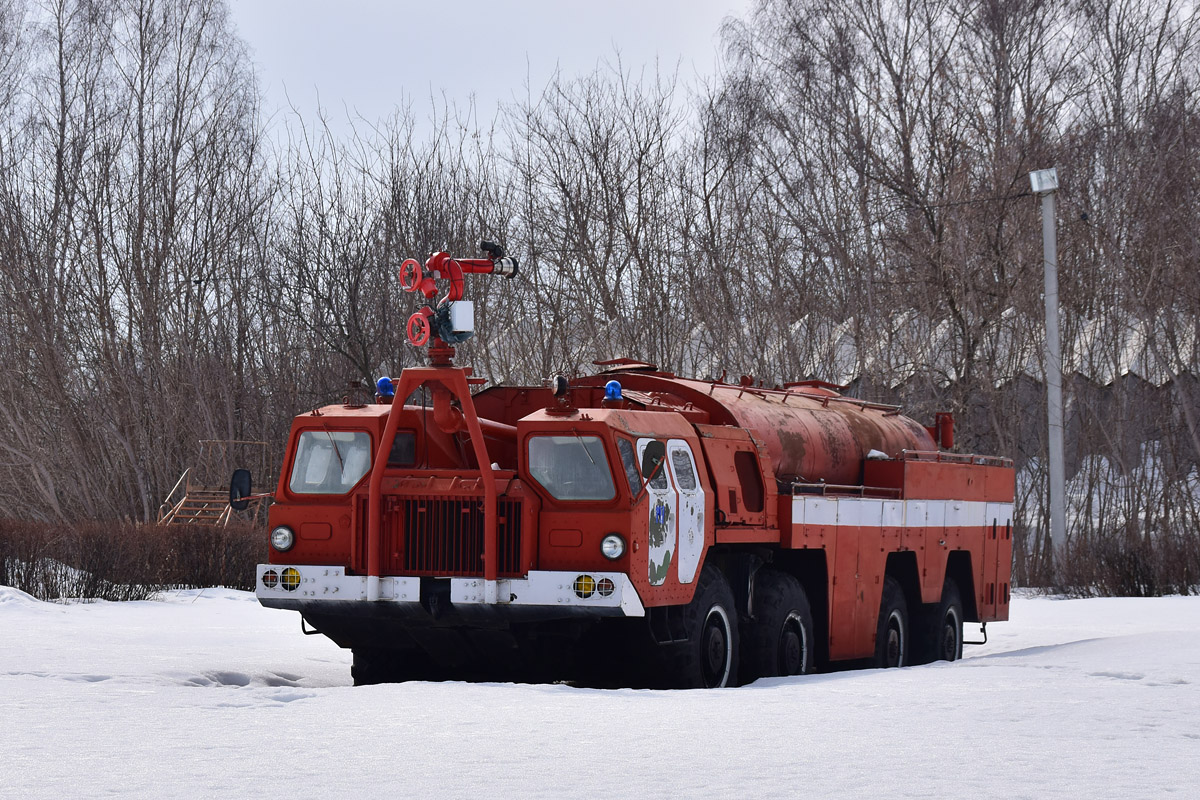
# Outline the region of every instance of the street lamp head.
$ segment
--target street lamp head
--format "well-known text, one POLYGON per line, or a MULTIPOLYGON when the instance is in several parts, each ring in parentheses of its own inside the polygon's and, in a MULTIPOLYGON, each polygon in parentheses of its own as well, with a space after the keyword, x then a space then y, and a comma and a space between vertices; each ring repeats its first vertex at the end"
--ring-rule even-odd
POLYGON ((1057 172, 1055 167, 1049 169, 1034 171, 1029 174, 1031 184, 1032 192, 1036 194, 1045 194, 1057 190, 1058 186, 1057 172))

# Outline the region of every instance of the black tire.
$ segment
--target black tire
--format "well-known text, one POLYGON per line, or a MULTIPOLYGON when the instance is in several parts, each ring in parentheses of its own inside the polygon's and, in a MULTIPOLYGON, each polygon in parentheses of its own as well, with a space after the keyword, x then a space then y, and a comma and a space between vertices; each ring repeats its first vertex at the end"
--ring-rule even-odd
POLYGON ((884 582, 876 639, 875 666, 881 668, 906 666, 909 662, 910 630, 908 609, 904 594, 899 582, 889 575, 884 582))
POLYGON ((719 569, 710 564, 703 568, 695 595, 685 610, 685 621, 688 637, 675 664, 675 680, 671 682, 683 688, 720 688, 736 685, 739 660, 739 637, 737 612, 733 595, 727 581, 719 569))
POLYGON ((354 648, 351 674, 353 685, 358 686, 403 682, 413 680, 430 680, 435 679, 427 659, 417 654, 405 654, 397 651, 378 648, 354 648))
POLYGON ((385 651, 362 649, 354 649, 351 670, 351 674, 354 686, 373 685, 390 682, 390 662, 385 651))
POLYGON ((754 622, 743 629, 741 679, 747 683, 759 678, 807 674, 812 672, 815 640, 811 608, 803 588, 795 576, 765 567, 755 575, 753 602, 754 622))
POLYGON ((961 595, 956 583, 953 579, 947 578, 944 584, 940 602, 933 607, 926 620, 920 643, 919 663, 928 663, 936 661, 954 661, 962 658, 964 613, 961 595))

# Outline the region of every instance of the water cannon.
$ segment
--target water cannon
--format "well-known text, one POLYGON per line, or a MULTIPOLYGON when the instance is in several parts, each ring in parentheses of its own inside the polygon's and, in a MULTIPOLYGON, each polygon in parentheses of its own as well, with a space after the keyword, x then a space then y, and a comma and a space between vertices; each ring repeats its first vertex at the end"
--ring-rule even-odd
POLYGON ((463 300, 464 274, 490 274, 512 279, 519 271, 518 259, 506 255, 502 245, 484 240, 480 242, 480 250, 488 257, 472 259, 457 259, 444 252, 434 253, 423 265, 415 259, 407 259, 401 265, 398 276, 402 288, 408 292, 420 292, 428 301, 434 301, 439 292, 438 281, 448 281, 448 288, 441 298, 424 306, 409 318, 406 331, 410 343, 419 347, 425 345, 432 338, 445 345, 453 345, 468 340, 474 333, 474 308, 472 302, 463 300))
POLYGON ((509 278, 513 277, 517 274, 519 267, 517 259, 507 256, 502 246, 485 240, 480 242, 480 248, 492 261, 494 265, 494 274, 509 278))

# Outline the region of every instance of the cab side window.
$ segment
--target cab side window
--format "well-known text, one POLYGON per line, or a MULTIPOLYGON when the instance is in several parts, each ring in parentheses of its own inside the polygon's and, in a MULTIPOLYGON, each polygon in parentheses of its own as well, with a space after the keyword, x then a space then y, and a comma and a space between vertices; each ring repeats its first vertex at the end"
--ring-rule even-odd
POLYGON ((641 488, 641 478, 632 442, 626 439, 617 437, 617 446, 631 494, 636 496, 641 488))
POLYGON ((653 477, 649 482, 649 485, 656 490, 666 490, 670 488, 669 480, 666 473, 667 469, 664 457, 664 463, 660 464, 656 470, 653 477))
POLYGON ((680 448, 673 448, 670 454, 673 469, 679 488, 684 491, 694 491, 697 487, 697 481, 692 465, 691 459, 686 451, 680 448))
POLYGON ((413 467, 416 462, 416 436, 414 431, 400 430, 395 434, 387 462, 388 467, 413 467))

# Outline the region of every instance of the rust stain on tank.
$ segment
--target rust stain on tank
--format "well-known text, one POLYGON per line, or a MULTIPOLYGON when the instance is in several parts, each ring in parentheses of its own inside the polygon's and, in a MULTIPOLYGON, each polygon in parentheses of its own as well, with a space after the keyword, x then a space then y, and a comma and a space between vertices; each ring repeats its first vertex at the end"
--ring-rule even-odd
POLYGON ((889 449, 876 421, 871 419, 863 412, 854 408, 840 407, 836 410, 842 415, 853 436, 855 442, 861 450, 857 455, 861 460, 872 448, 885 451, 889 449))
POLYGON ((841 418, 836 414, 825 411, 814 412, 814 418, 820 429, 831 468, 835 470, 839 468, 850 455, 846 451, 844 438, 835 421, 841 418))
POLYGON ((780 428, 777 435, 781 446, 784 452, 788 456, 787 461, 796 466, 796 471, 802 473, 805 469, 805 461, 807 454, 807 440, 803 433, 786 428, 780 428))
MULTIPOLYGON (((905 427, 908 428, 910 434, 913 438, 914 444, 919 442, 924 443, 932 441, 929 431, 913 419, 906 417, 897 417, 897 421, 902 422, 905 427)), ((925 449, 929 445, 923 444, 919 449, 925 449)), ((938 449, 935 443, 934 450, 938 449)))

